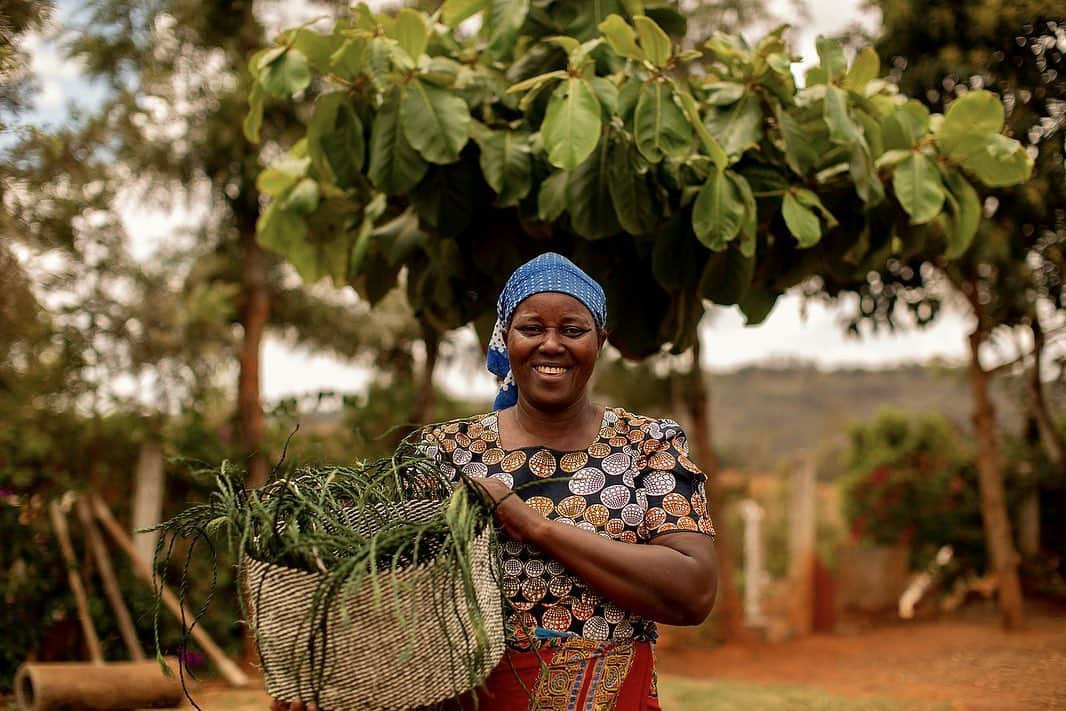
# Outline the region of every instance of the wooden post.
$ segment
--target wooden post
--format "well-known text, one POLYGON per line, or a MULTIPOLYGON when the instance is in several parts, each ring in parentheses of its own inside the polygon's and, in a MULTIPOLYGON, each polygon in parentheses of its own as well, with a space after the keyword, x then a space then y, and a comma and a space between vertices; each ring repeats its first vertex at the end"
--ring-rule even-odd
POLYGON ((162 446, 159 442, 149 439, 141 444, 135 471, 135 480, 131 511, 131 529, 133 539, 144 560, 152 560, 160 531, 154 531, 139 533, 140 529, 148 529, 160 523, 165 492, 165 478, 162 446))
POLYGON ((67 569, 68 582, 74 595, 79 619, 85 638, 90 658, 94 664, 102 664, 104 660, 99 640, 92 621, 88 607, 86 592, 81 579, 77 571, 78 567, 70 537, 65 516, 57 500, 52 500, 49 506, 50 519, 58 541, 67 569))
POLYGON ((80 663, 26 663, 18 669, 14 682, 17 708, 21 711, 113 711, 121 709, 170 708, 178 707, 182 703, 183 691, 179 679, 176 659, 171 658, 166 660, 171 672, 168 677, 157 662, 113 662, 103 665, 80 663))
POLYGON ((816 531, 815 470, 813 457, 808 454, 792 473, 790 501, 789 556, 789 577, 791 589, 789 612, 789 621, 792 634, 798 636, 809 635, 813 627, 815 538, 816 531))
MULTIPOLYGON (((116 521, 108 508, 98 496, 93 495, 92 500, 93 511, 105 530, 126 553, 130 557, 134 570, 149 586, 153 586, 153 578, 150 564, 141 557, 132 540, 120 524, 116 521)), ((201 626, 197 625, 190 632, 192 636, 232 686, 242 687, 249 685, 249 679, 224 653, 201 626)), ((182 606, 178 599, 167 586, 162 585, 160 591, 163 603, 179 620, 191 620, 194 616, 192 612, 182 606)))
POLYGON ((146 658, 133 624, 129 610, 122 597, 110 557, 94 522, 89 502, 83 497, 79 497, 76 504, 77 512, 99 571, 104 590, 114 612, 120 633, 133 661, 142 661, 146 658))

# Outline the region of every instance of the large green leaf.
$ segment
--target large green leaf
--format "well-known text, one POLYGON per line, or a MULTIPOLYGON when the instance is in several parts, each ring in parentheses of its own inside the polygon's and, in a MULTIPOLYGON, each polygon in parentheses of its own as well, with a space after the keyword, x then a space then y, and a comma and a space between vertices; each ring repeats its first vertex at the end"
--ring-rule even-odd
POLYGON ((609 184, 610 193, 618 220, 624 230, 633 235, 651 234, 658 221, 658 214, 649 184, 649 177, 646 172, 638 170, 637 161, 632 153, 635 149, 628 143, 619 142, 612 145, 610 151, 609 184))
POLYGON ((367 47, 367 40, 363 38, 352 38, 345 41, 333 54, 330 59, 332 71, 345 81, 353 81, 362 74, 366 63, 367 47))
POLYGON ((930 115, 928 109, 920 103, 914 100, 910 100, 900 106, 894 106, 881 117, 881 122, 883 146, 886 151, 893 150, 911 150, 917 143, 928 132, 930 121, 930 115))
POLYGON ((258 219, 256 226, 258 242, 265 248, 287 259, 306 282, 316 282, 322 275, 313 250, 307 242, 307 222, 299 215, 282 209, 276 199, 267 208, 258 219))
POLYGON ((871 47, 865 47, 858 54, 848 71, 843 83, 844 88, 862 94, 871 80, 877 78, 880 68, 880 60, 876 51, 871 47))
POLYGON ((919 151, 915 151, 909 157, 898 164, 893 174, 893 187, 897 198, 911 218, 911 223, 915 225, 927 223, 939 214, 943 206, 945 195, 939 172, 934 161, 919 151))
POLYGON ((876 168, 865 141, 858 141, 852 145, 849 166, 849 173, 855 186, 856 191, 862 200, 868 204, 876 204, 884 200, 884 189, 876 168))
POLYGON ((580 235, 589 239, 597 239, 617 234, 621 229, 614 207, 610 191, 610 147, 607 141, 602 141, 599 147, 570 175, 567 186, 567 205, 573 228, 580 235))
POLYGON ((653 20, 645 16, 637 16, 633 18, 643 51, 647 60, 658 67, 664 67, 669 60, 672 53, 670 38, 653 20))
POLYGON ((681 106, 690 125, 695 131, 701 143, 718 170, 724 170, 727 166, 729 161, 725 151, 715 138, 709 132, 701 119, 698 107, 694 98, 686 90, 679 90, 678 95, 681 106))
POLYGON ((999 134, 988 133, 964 135, 950 144, 949 158, 989 187, 1001 187, 1019 184, 1028 180, 1032 172, 1033 162, 1023 146, 1018 141, 999 134))
POLYGON ((393 89, 385 98, 374 119, 371 130, 369 177, 375 186, 391 195, 407 192, 421 180, 427 170, 427 165, 420 155, 408 142, 400 124, 400 104, 399 89, 393 89))
POLYGON ((755 261, 753 257, 743 255, 738 242, 734 241, 723 251, 712 255, 706 265, 699 287, 701 296, 717 304, 725 306, 737 304, 750 286, 754 272, 755 261))
POLYGON ((510 56, 514 49, 517 36, 524 23, 529 10, 530 0, 492 0, 487 17, 487 28, 489 41, 488 48, 496 57, 505 57, 510 56))
POLYGON ((468 18, 488 7, 491 0, 445 0, 442 7, 442 14, 445 24, 449 27, 454 28, 468 18))
POLYGON ((650 162, 657 163, 665 156, 673 158, 683 157, 691 151, 693 137, 692 130, 669 82, 652 80, 644 83, 639 96, 634 116, 634 135, 637 147, 642 155, 650 162))
POLYGON ((690 220, 681 212, 677 212, 661 229, 656 230, 652 250, 652 271, 659 284, 668 289, 690 289, 699 285, 705 264, 711 253, 695 237, 690 220))
POLYGON ((416 61, 425 53, 429 39, 430 31, 425 19, 421 13, 411 8, 404 8, 397 13, 392 34, 401 48, 406 52, 410 59, 416 61))
POLYGON ((718 108, 708 111, 704 120, 707 129, 729 156, 734 158, 760 141, 763 135, 763 111, 758 97, 753 92, 746 92, 741 99, 731 106, 718 108))
POLYGON ((471 118, 466 102, 459 96, 420 79, 416 79, 408 84, 404 92, 400 110, 400 122, 407 141, 429 162, 445 164, 458 160, 460 152, 468 141, 471 118))
POLYGON ((288 97, 301 91, 310 84, 310 71, 306 57, 298 49, 290 49, 281 53, 268 64, 260 68, 259 75, 259 82, 267 94, 277 97, 288 97))
POLYGON ((343 36, 331 34, 327 35, 305 28, 298 28, 292 36, 293 47, 305 55, 311 68, 320 73, 329 72, 332 63, 331 57, 339 48, 343 42, 343 36))
POLYGON ((821 224, 815 211, 799 199, 794 192, 789 191, 784 197, 782 207, 782 215, 789 230, 796 239, 800 248, 808 248, 816 244, 820 241, 822 234, 821 224))
POLYGON ((600 140, 601 126, 600 105, 593 90, 585 79, 571 78, 559 85, 553 93, 541 129, 541 137, 551 163, 564 170, 573 171, 589 157, 600 140))
POLYGON ((816 49, 820 59, 820 67, 824 72, 827 80, 831 82, 845 73, 846 62, 842 46, 838 41, 821 36, 816 39, 816 49))
POLYGON ((757 325, 763 322, 772 311, 779 294, 770 290, 753 284, 746 291, 737 304, 746 317, 746 325, 757 325))
POLYGON ((829 130, 831 140, 835 143, 842 145, 850 146, 861 138, 861 130, 850 115, 847 96, 846 92, 831 85, 827 85, 824 103, 824 118, 829 130))
POLYGON ((994 93, 984 90, 967 91, 967 93, 953 101, 945 114, 941 130, 942 134, 985 133, 999 133, 1003 127, 1005 115, 1003 104, 994 93))
POLYGON ((960 257, 969 249, 977 233, 981 217, 981 202, 976 191, 968 181, 956 171, 950 170, 946 173, 947 196, 950 213, 946 221, 946 235, 948 246, 945 257, 951 260, 960 257))
POLYGON ((366 151, 363 124, 348 102, 347 92, 332 92, 321 96, 316 100, 307 129, 308 155, 318 174, 343 187, 351 187, 357 183, 364 165, 366 151))
POLYGON ((567 190, 569 175, 566 171, 557 171, 542 181, 540 190, 538 194, 538 216, 542 221, 551 222, 557 219, 567 208, 567 190))
POLYGON ((477 168, 470 158, 446 165, 431 165, 425 177, 410 193, 410 199, 419 215, 425 223, 436 228, 438 234, 445 237, 453 237, 467 230, 475 214, 475 191, 477 168))
POLYGON ((721 251, 740 233, 745 217, 745 204, 741 190, 734 181, 729 171, 714 171, 701 188, 693 207, 692 222, 696 237, 708 248, 715 251, 721 251))
POLYGON ((619 55, 640 61, 645 59, 645 53, 637 44, 633 29, 623 18, 616 14, 611 14, 597 27, 603 34, 611 48, 619 55))
POLYGON ((805 132, 799 122, 783 109, 778 112, 778 122, 785 149, 786 160, 793 171, 802 176, 807 176, 819 162, 821 157, 810 139, 809 133, 805 132))
POLYGON ((497 194, 496 205, 503 207, 516 204, 528 194, 531 188, 532 165, 530 155, 530 134, 507 130, 493 131, 486 129, 474 132, 474 137, 480 148, 480 165, 487 183, 497 194))
POLYGON ((319 206, 320 194, 318 183, 313 178, 303 178, 291 189, 281 203, 281 209, 304 215, 312 213, 319 206))
POLYGON ((243 134, 248 141, 254 144, 259 143, 263 116, 265 98, 265 94, 260 84, 256 82, 253 86, 249 96, 249 110, 244 119, 242 124, 243 134))

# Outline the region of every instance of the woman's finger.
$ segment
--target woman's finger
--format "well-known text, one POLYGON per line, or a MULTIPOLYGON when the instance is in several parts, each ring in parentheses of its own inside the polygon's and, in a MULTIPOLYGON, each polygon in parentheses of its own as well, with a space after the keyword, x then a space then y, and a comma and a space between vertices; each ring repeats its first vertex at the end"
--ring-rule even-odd
POLYGON ((277 699, 273 699, 270 707, 270 711, 290 711, 290 705, 288 702, 279 700, 277 699))

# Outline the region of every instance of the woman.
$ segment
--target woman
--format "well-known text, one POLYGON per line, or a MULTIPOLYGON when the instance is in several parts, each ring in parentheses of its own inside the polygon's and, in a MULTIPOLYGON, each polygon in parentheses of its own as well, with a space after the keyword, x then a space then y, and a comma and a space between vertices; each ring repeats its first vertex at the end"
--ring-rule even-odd
MULTIPOLYGON (((702 474, 688 458, 684 432, 673 420, 648 418, 591 402, 587 385, 605 338, 606 305, 602 287, 565 257, 547 252, 515 270, 498 301, 498 319, 489 350, 488 369, 504 379, 492 413, 429 427, 423 434, 423 446, 450 473, 466 472, 496 502, 495 515, 501 526, 508 652, 478 694, 478 708, 493 711, 572 709, 658 710, 652 654, 656 621, 676 625, 696 625, 708 616, 716 593, 715 559, 702 474)), ((299 711, 303 705, 275 703, 272 709, 299 711)), ((452 702, 449 708, 473 708, 471 699, 452 702)))

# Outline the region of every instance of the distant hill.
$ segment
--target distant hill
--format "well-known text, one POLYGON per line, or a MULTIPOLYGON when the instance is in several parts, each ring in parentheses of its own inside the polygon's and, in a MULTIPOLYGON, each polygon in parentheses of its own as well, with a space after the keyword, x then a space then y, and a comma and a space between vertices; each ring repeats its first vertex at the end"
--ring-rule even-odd
MULTIPOLYGON (((881 370, 858 369, 822 371, 810 366, 784 368, 748 367, 732 372, 710 374, 714 438, 724 460, 735 467, 767 467, 804 450, 824 453, 827 448, 846 446, 848 426, 871 419, 883 408, 920 412, 940 412, 963 431, 970 431, 971 402, 966 370, 957 368, 910 366, 881 370)), ((1021 383, 999 377, 992 390, 1000 427, 1017 433, 1021 425, 1020 405, 1021 383)))

